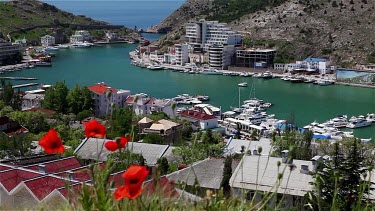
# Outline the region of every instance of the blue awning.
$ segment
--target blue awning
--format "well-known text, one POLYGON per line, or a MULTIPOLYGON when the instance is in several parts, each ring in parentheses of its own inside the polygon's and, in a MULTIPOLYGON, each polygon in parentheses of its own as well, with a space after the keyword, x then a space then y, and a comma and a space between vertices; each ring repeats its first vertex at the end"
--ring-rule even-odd
POLYGON ((329 139, 332 137, 330 135, 316 134, 318 135, 314 135, 313 138, 316 139, 329 139))

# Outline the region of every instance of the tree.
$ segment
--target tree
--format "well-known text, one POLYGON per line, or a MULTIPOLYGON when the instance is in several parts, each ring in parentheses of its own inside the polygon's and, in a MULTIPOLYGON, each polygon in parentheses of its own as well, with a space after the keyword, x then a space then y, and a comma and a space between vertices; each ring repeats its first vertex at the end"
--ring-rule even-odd
POLYGON ((338 210, 350 210, 367 205, 363 201, 367 200, 368 195, 371 183, 363 178, 367 177, 368 168, 363 164, 364 158, 361 152, 362 150, 359 146, 359 140, 355 139, 346 141, 350 141, 351 145, 349 153, 345 159, 339 144, 335 143, 334 148, 334 152, 332 161, 319 163, 322 166, 314 176, 314 181, 312 184, 314 187, 313 191, 309 193, 309 197, 310 203, 313 207, 325 210, 329 209, 338 210))
POLYGON ((47 122, 45 114, 42 113, 38 111, 34 112, 25 112, 18 111, 10 113, 10 116, 12 119, 17 121, 22 125, 26 127, 31 133, 37 134, 41 132, 47 132, 49 128, 48 122, 47 122))
POLYGON ((164 175, 168 173, 169 169, 169 164, 168 160, 164 157, 162 157, 157 160, 158 168, 158 169, 160 173, 160 175, 164 175))
POLYGON ((145 143, 156 144, 163 144, 164 140, 160 135, 156 134, 148 134, 143 138, 143 142, 145 143))
POLYGON ((77 114, 82 111, 92 109, 92 103, 91 94, 90 90, 86 87, 81 87, 78 85, 77 85, 71 90, 70 90, 67 96, 67 99, 69 107, 69 112, 76 114, 77 114))
POLYGON ((45 92, 45 95, 43 103, 43 107, 45 108, 54 110, 60 113, 66 113, 68 110, 68 105, 67 96, 69 91, 65 83, 66 82, 57 82, 56 84, 45 92))
POLYGON ((84 110, 80 112, 77 114, 77 120, 81 122, 82 120, 89 117, 93 115, 93 113, 89 110, 84 110))
POLYGON ((120 109, 115 109, 113 112, 111 122, 112 120, 112 128, 111 130, 107 132, 107 136, 111 137, 115 137, 124 136, 128 133, 130 133, 132 129, 132 121, 133 111, 128 108, 118 108, 120 109))
POLYGON ((202 138, 201 139, 204 144, 217 144, 217 140, 214 139, 213 134, 211 129, 206 130, 202 135, 202 138))
POLYGON ((227 197, 231 196, 229 195, 231 194, 229 181, 232 175, 232 157, 228 156, 227 158, 226 156, 224 163, 223 178, 221 182, 220 186, 223 190, 224 195, 227 197))

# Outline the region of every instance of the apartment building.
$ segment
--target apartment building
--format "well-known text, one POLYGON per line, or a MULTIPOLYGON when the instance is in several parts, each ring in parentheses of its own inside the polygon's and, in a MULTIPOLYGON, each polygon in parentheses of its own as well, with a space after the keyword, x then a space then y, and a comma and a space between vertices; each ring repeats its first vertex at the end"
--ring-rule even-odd
POLYGON ((222 69, 226 70, 233 63, 234 59, 235 51, 235 45, 231 45, 221 46, 214 45, 210 47, 209 48, 208 52, 209 56, 209 63, 210 67, 217 69, 222 69))
POLYGON ((192 47, 194 51, 208 51, 209 47, 213 45, 231 45, 238 46, 242 44, 242 36, 238 33, 233 31, 224 23, 220 23, 217 21, 206 21, 203 19, 199 21, 194 23, 186 23, 186 37, 189 41, 188 42, 192 47))
POLYGON ((176 44, 175 47, 175 54, 176 64, 178 65, 182 65, 182 66, 189 62, 189 45, 187 44, 176 44))
POLYGON ((7 59, 7 58, 15 55, 20 52, 21 48, 21 45, 9 43, 10 42, 5 42, 4 40, 0 39, 0 65, 2 64, 3 60, 7 59))
POLYGON ((111 114, 113 108, 119 108, 123 107, 123 103, 122 103, 127 97, 131 95, 131 92, 128 90, 118 90, 114 88, 108 86, 103 82, 90 86, 88 86, 88 88, 92 93, 92 97, 94 101, 94 112, 95 116, 102 116, 106 115, 108 110, 108 114, 111 114), (111 93, 109 97, 108 96, 109 91, 111 93), (111 106, 114 105, 114 107, 111 106))

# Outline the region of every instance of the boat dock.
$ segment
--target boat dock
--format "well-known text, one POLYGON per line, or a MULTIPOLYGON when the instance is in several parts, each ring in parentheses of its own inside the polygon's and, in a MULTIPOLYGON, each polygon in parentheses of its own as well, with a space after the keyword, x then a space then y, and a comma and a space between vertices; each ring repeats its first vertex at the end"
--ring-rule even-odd
POLYGON ((22 77, 0 77, 0 81, 1 79, 8 80, 38 80, 38 78, 34 78, 22 77))
MULTIPOLYGON (((36 86, 40 84, 37 83, 30 83, 26 84, 23 84, 11 86, 14 88, 22 88, 36 86)), ((3 88, 0 88, 1 91, 3 88)))

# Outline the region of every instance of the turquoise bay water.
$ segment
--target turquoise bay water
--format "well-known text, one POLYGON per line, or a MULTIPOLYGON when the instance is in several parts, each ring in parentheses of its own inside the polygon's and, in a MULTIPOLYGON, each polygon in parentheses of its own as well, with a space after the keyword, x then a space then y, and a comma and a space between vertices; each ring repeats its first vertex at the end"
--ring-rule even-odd
MULTIPOLYGON (((251 84, 254 84, 256 97, 274 103, 268 112, 276 114, 276 118, 285 119, 293 118, 298 125, 302 126, 315 120, 324 121, 339 114, 356 115, 371 113, 375 113, 375 89, 353 87, 347 86, 319 86, 311 84, 296 84, 285 82, 279 79, 266 80, 254 78, 248 78, 208 75, 196 75, 167 71, 153 71, 132 66, 128 54, 137 45, 125 44, 114 44, 101 47, 95 47, 88 49, 72 49, 60 50, 53 62, 53 67, 42 67, 5 74, 3 76, 14 76, 35 77, 39 78, 39 83, 50 84, 63 80, 72 88, 75 84, 90 85, 100 82, 104 82, 115 88, 128 89, 135 93, 143 92, 159 98, 170 98, 182 93, 210 95, 211 99, 210 103, 216 106, 221 106, 224 112, 232 106, 237 106, 239 91, 237 83, 248 81, 249 87, 241 88, 241 100, 247 100, 250 96, 251 84)), ((363 138, 371 137, 375 140, 375 124, 374 126, 355 130, 356 135, 363 138)), ((146 39, 154 39, 159 36, 147 34, 146 39)))

